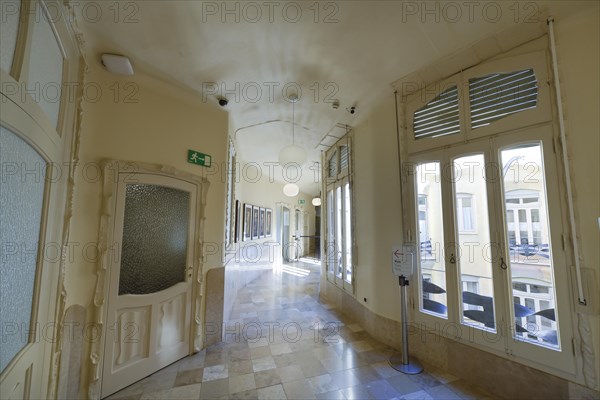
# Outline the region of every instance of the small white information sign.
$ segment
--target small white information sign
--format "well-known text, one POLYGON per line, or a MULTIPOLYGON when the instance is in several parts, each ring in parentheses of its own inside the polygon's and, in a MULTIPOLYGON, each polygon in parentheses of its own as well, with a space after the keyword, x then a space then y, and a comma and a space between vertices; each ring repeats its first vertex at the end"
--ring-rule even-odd
POLYGON ((404 276, 408 278, 412 275, 414 262, 414 254, 410 246, 400 247, 398 246, 393 248, 392 253, 392 269, 393 273, 397 276, 404 276))

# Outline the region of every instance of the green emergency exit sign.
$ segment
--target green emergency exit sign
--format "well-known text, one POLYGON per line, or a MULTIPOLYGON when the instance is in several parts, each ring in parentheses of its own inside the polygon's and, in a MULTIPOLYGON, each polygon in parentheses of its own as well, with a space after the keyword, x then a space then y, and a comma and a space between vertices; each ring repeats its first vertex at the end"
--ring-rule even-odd
POLYGON ((301 205, 305 204, 305 200, 303 199, 299 199, 298 202, 299 205, 301 205))
POLYGON ((188 150, 187 161, 190 163, 202 166, 209 167, 211 166, 211 156, 194 150, 188 150))

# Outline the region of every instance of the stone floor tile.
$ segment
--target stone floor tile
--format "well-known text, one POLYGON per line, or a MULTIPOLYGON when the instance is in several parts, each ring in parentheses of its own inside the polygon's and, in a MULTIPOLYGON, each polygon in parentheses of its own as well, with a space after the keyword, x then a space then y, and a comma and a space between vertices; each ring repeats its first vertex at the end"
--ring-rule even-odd
POLYGON ((316 398, 311 388, 306 379, 301 379, 294 381, 283 383, 283 387, 285 392, 288 399, 300 400, 309 399, 316 399, 316 398))
POLYGON ((229 393, 232 394, 248 391, 256 388, 255 378, 254 377, 254 373, 250 373, 242 375, 234 376, 229 378, 229 393))
POLYGON ((217 365, 215 366, 205 367, 203 371, 203 376, 202 381, 204 382, 228 378, 229 374, 228 373, 228 367, 225 365, 217 365))
POLYGON ((201 383, 194 384, 185 386, 179 386, 172 389, 171 390, 169 395, 169 399, 176 400, 198 400, 200 397, 201 387, 201 383))
POLYGON ((177 375, 176 379, 174 383, 174 387, 190 385, 202 382, 203 378, 203 368, 199 368, 197 369, 180 371, 177 375))
POLYGON ((225 378, 206 382, 203 382, 201 386, 200 397, 202 399, 214 399, 229 395, 229 378, 225 378))
MULTIPOLYGON (((287 398, 283 386, 280 384, 276 385, 258 389, 257 392, 259 400, 286 400, 287 398)), ((289 399, 292 400, 294 399, 289 399)))
POLYGON ((279 375, 281 382, 288 382, 296 380, 305 378, 304 374, 300 366, 296 365, 291 365, 286 367, 276 369, 276 373, 279 375))

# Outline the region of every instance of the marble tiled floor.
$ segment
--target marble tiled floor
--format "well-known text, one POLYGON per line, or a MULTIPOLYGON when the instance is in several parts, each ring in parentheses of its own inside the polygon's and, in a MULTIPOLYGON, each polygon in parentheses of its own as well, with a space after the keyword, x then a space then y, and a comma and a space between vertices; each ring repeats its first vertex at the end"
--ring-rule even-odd
POLYGON ((493 398, 490 394, 469 386, 455 377, 428 366, 422 374, 410 376, 402 374, 389 366, 388 360, 393 350, 371 338, 358 324, 344 317, 318 299, 319 265, 299 262, 267 272, 239 292, 226 332, 225 341, 175 363, 113 395, 110 399, 377 399, 476 399, 493 398))

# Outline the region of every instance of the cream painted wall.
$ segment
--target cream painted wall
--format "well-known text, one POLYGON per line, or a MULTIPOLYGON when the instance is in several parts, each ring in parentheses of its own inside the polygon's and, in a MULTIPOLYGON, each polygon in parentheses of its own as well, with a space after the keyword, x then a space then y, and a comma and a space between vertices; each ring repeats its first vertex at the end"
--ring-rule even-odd
MULTIPOLYGON (((81 141, 79 154, 80 162, 75 182, 74 213, 70 241, 80 244, 68 262, 66 271, 67 307, 73 304, 85 305, 89 314, 96 281, 96 259, 92 250, 88 256, 83 255, 81 249, 98 241, 102 187, 98 163, 103 159, 108 158, 168 165, 186 172, 206 176, 210 182, 206 209, 205 242, 223 243, 225 183, 215 167, 210 170, 186 162, 188 148, 211 154, 213 164, 220 166, 225 162, 228 124, 227 114, 211 104, 203 103, 200 96, 178 88, 167 86, 141 73, 131 77, 123 77, 110 74, 94 61, 90 66, 85 78, 88 102, 84 102, 81 141)), ((223 266, 221 254, 208 255, 205 270, 223 266)))
POLYGON ((391 270, 391 254, 393 246, 402 244, 402 229, 396 132, 394 96, 390 89, 390 95, 380 103, 375 112, 353 130, 354 203, 355 223, 354 231, 357 250, 356 282, 355 286, 356 296, 359 302, 378 314, 393 319, 399 320, 399 289, 398 282, 391 270))
MULTIPOLYGON (((600 73, 600 7, 598 3, 594 9, 576 14, 564 20, 556 20, 557 54, 559 65, 570 165, 574 188, 575 206, 581 255, 583 260, 582 266, 594 270, 596 281, 594 286, 597 294, 600 289, 600 228, 597 221, 600 216, 600 113, 600 73)), ((595 382, 600 382, 600 320, 597 314, 591 320, 597 377, 595 382)))

